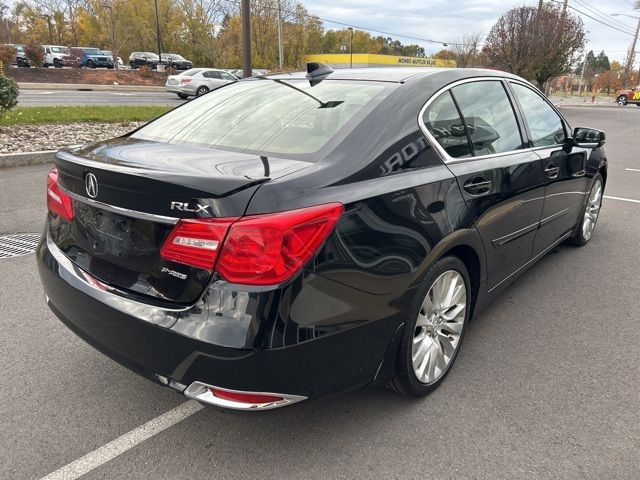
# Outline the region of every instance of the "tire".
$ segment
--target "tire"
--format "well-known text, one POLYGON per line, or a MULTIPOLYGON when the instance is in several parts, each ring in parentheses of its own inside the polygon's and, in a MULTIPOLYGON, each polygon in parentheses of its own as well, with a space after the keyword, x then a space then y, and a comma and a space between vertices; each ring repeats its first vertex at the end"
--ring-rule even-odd
POLYGON ((90 60, 88 61, 87 62, 87 67, 91 69, 97 68, 96 67, 96 66, 94 62, 90 60))
POLYGON ((470 316, 472 295, 467 267, 458 257, 446 256, 433 265, 424 278, 414 297, 411 308, 405 320, 405 326, 399 347, 395 374, 390 383, 391 388, 403 394, 416 397, 425 396, 440 385, 451 369, 460 350, 470 316), (451 284, 446 281, 455 282, 452 295, 445 294, 451 284), (451 296, 453 301, 446 301, 451 296), (443 308, 438 303, 445 303, 443 308), (422 339, 416 344, 415 339, 422 339))
POLYGON ((625 106, 628 102, 627 97, 624 95, 620 95, 617 99, 617 103, 621 106, 625 106))
POLYGON ((188 97, 188 95, 183 93, 177 93, 177 96, 182 99, 187 99, 188 97))
POLYGON ((569 238, 568 243, 577 246, 582 246, 589 242, 592 237, 598 220, 602 202, 602 197, 604 189, 604 182, 601 174, 597 173, 594 177, 587 199, 586 203, 581 214, 573 235, 569 238))
POLYGON ((209 91, 208 87, 204 86, 197 87, 199 88, 196 91, 196 96, 200 96, 205 94, 209 92, 209 91))
POLYGON ((62 66, 59 60, 58 59, 54 59, 54 60, 53 64, 55 68, 62 68, 62 66))

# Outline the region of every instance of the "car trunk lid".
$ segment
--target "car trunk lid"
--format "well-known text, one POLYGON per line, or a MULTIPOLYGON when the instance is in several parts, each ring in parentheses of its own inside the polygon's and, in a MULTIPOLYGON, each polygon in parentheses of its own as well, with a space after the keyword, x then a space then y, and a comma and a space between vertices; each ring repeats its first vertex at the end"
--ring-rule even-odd
POLYGON ((307 167, 307 162, 261 157, 256 155, 165 144, 126 137, 85 148, 61 151, 56 156, 59 188, 73 199, 73 220, 69 222, 57 215, 50 214, 50 235, 58 247, 74 262, 99 280, 134 294, 146 295, 164 301, 188 303, 197 299, 211 278, 212 271, 166 260, 160 256, 160 248, 179 220, 242 216, 255 190, 263 183, 307 167))

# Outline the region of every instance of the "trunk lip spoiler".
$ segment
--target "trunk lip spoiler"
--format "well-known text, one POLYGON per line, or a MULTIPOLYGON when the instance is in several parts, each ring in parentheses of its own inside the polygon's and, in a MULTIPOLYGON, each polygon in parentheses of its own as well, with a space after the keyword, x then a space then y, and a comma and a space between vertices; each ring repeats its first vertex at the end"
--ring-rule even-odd
POLYGON ((88 204, 95 207, 115 213, 130 217, 161 223, 175 225, 180 219, 176 217, 170 217, 144 212, 116 206, 90 199, 68 190, 61 186, 59 188, 72 198, 77 201, 88 204))

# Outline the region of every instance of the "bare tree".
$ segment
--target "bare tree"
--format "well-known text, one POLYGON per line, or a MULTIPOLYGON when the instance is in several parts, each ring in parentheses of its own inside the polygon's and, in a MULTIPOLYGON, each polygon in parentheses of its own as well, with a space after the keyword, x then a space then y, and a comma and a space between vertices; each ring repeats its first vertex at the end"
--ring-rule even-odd
POLYGON ((481 31, 474 32, 469 32, 462 35, 454 42, 449 44, 449 50, 453 52, 458 66, 463 68, 475 66, 477 63, 477 59, 479 52, 480 44, 484 35, 481 31))
POLYGON ((487 37, 482 51, 483 59, 487 66, 505 70, 535 81, 541 89, 548 80, 569 71, 575 56, 583 48, 585 41, 585 33, 581 19, 550 4, 544 4, 541 9, 525 6, 513 8, 503 15, 492 28, 487 37))

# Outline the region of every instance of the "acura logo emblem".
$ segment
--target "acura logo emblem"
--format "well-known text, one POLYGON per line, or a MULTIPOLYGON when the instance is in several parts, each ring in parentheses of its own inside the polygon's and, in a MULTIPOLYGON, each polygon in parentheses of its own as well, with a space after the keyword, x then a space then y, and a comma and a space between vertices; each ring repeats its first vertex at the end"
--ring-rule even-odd
POLYGON ((98 191, 98 185, 96 176, 92 173, 88 173, 85 178, 85 188, 88 196, 92 198, 96 198, 98 191))

